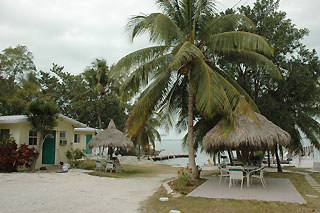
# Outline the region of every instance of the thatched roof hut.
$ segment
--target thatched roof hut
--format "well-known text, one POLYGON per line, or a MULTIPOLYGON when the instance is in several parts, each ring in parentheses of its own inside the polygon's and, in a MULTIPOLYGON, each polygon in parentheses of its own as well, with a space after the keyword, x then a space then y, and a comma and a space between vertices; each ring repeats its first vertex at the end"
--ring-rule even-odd
POLYGON ((286 145, 290 143, 291 137, 288 133, 270 121, 260 114, 256 113, 259 122, 258 126, 251 118, 241 114, 235 114, 235 119, 236 125, 234 130, 226 137, 223 133, 223 122, 219 121, 217 125, 207 133, 203 139, 203 145, 204 149, 208 151, 213 150, 220 147, 227 147, 229 148, 238 147, 242 145, 247 146, 254 146, 258 147, 262 146, 266 146, 270 147, 276 143, 283 145, 286 145))
POLYGON ((92 138, 92 139, 88 144, 89 148, 96 147, 104 147, 109 146, 121 148, 122 147, 133 146, 133 142, 122 132, 117 129, 116 128, 113 120, 111 119, 107 129, 104 130, 100 132, 92 138))

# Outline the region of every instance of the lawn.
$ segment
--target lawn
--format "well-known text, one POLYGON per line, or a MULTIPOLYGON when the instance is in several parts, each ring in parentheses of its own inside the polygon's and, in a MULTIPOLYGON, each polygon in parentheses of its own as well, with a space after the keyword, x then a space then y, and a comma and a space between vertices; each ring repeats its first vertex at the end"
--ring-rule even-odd
POLYGON ((169 196, 169 202, 163 202, 159 201, 159 197, 168 196, 164 188, 160 188, 154 195, 144 202, 141 208, 141 212, 160 212, 158 213, 166 212, 166 213, 173 209, 178 210, 184 213, 190 212, 232 212, 242 213, 253 212, 320 212, 320 198, 311 198, 305 195, 315 195, 320 196, 320 193, 316 192, 306 181, 303 175, 292 173, 266 173, 265 176, 275 178, 289 178, 290 180, 308 203, 306 204, 299 204, 280 202, 273 202, 249 200, 218 199, 201 198, 197 198, 182 196, 178 198, 174 198, 169 196))
MULTIPOLYGON (((101 171, 91 171, 87 173, 90 175, 104 177, 120 178, 141 177, 151 177, 155 176, 159 174, 169 173, 173 173, 177 172, 178 168, 175 168, 165 164, 123 164, 121 167, 121 172, 117 173, 112 173, 101 171)), ((94 160, 87 160, 89 161, 84 161, 80 166, 81 169, 94 170, 95 168, 95 164, 96 164, 94 160)))

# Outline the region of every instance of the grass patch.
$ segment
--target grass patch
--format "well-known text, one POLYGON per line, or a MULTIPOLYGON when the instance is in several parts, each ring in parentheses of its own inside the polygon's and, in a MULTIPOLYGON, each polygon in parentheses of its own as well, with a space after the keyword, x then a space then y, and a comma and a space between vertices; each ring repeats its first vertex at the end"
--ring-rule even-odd
POLYGON ((127 164, 123 164, 121 168, 121 172, 117 173, 112 173, 100 171, 95 171, 87 173, 90 175, 104 177, 120 178, 141 177, 152 177, 161 174, 172 172, 175 172, 179 169, 163 164, 143 164, 139 165, 127 164))
POLYGON ((242 213, 253 212, 320 212, 320 205, 319 198, 310 198, 305 195, 316 195, 320 196, 307 182, 303 175, 292 173, 265 173, 265 177, 280 178, 289 178, 296 188, 308 203, 306 204, 300 204, 281 202, 273 202, 249 200, 218 199, 198 198, 182 196, 178 198, 169 197, 169 202, 162 202, 158 199, 163 196, 167 196, 166 192, 164 188, 160 188, 154 195, 144 202, 141 208, 141 212, 146 212, 150 213, 157 212, 157 213, 168 212, 173 209, 186 213, 190 212, 232 212, 242 213))
POLYGON ((287 170, 297 172, 305 172, 306 173, 310 171, 306 171, 310 169, 301 168, 297 168, 293 166, 286 166, 282 167, 283 170, 287 170))
POLYGON ((91 170, 95 170, 96 166, 96 161, 94 160, 84 160, 86 161, 82 161, 79 166, 79 169, 91 170))
POLYGON ((311 175, 315 180, 316 181, 320 184, 320 173, 312 173, 311 175))

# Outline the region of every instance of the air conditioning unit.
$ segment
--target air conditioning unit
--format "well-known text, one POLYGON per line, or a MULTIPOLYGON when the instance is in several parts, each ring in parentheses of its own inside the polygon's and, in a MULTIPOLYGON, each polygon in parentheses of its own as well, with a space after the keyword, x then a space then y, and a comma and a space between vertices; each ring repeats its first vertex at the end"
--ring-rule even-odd
POLYGON ((63 145, 67 145, 67 140, 65 139, 60 139, 60 145, 65 146, 63 145))

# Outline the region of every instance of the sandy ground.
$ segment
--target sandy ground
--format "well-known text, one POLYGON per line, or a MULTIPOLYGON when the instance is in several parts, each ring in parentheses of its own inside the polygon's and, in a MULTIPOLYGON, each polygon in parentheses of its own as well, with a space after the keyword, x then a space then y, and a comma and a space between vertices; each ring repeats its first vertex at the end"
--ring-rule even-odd
POLYGON ((86 174, 84 170, 71 170, 67 173, 36 173, 32 174, 28 173, 16 173, 8 174, 0 173, 0 212, 57 212, 61 213, 66 212, 110 212, 114 213, 121 212, 137 212, 140 206, 140 202, 145 200, 157 190, 165 179, 172 177, 176 174, 157 175, 157 177, 120 179, 91 176, 86 174))

